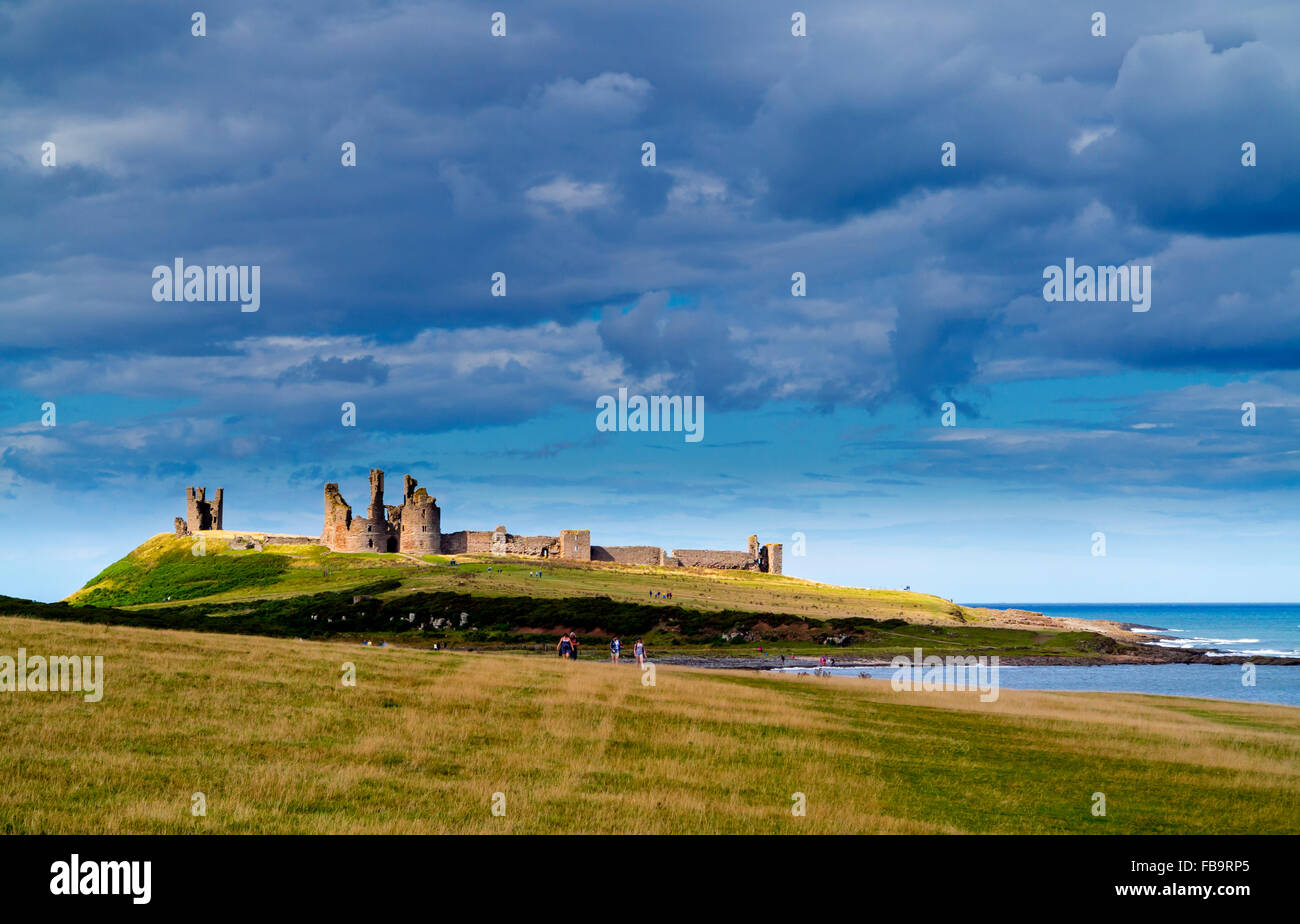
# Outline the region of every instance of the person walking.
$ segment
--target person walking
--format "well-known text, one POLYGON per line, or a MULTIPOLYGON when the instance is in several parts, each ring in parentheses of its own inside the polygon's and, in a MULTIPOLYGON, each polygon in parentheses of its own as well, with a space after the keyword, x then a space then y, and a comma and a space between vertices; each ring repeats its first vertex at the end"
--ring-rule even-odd
POLYGON ((559 655, 562 659, 570 659, 573 655, 573 646, 570 636, 566 633, 560 640, 557 648, 559 655))
POLYGON ((577 637, 576 632, 570 632, 570 639, 572 653, 571 656, 574 661, 578 660, 579 656, 579 643, 577 637))
POLYGON ((618 664, 621 651, 621 643, 619 638, 616 635, 610 642, 609 648, 612 663, 618 664))
POLYGON ((645 648, 642 639, 638 638, 634 645, 634 655, 639 669, 643 666, 645 658, 645 648))

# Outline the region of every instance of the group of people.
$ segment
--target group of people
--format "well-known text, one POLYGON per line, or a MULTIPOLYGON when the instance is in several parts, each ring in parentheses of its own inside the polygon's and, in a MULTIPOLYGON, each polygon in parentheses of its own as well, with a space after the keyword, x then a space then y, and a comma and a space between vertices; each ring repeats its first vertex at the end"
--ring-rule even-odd
POLYGON ((650 591, 648 595, 652 598, 659 598, 672 599, 672 591, 650 591))
MULTIPOLYGON (((560 658, 577 660, 579 645, 576 634, 572 632, 566 632, 561 638, 557 646, 557 652, 560 658)), ((614 636, 609 643, 610 658, 613 663, 619 663, 621 655, 622 645, 618 636, 614 636)), ((638 638, 634 645, 634 655, 637 664, 640 668, 645 663, 645 647, 642 639, 638 638)))

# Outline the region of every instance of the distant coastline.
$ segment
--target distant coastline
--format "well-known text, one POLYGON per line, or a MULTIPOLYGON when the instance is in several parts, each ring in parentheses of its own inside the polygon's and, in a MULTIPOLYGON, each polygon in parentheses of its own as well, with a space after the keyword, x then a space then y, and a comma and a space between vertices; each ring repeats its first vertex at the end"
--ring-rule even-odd
POLYGON ((1300 663, 1300 603, 1038 603, 981 605, 1032 610, 1052 619, 1099 626, 1099 631, 1118 628, 1129 642, 1165 652, 1179 652, 1194 656, 1183 662, 1236 663, 1245 662, 1279 664, 1300 663))

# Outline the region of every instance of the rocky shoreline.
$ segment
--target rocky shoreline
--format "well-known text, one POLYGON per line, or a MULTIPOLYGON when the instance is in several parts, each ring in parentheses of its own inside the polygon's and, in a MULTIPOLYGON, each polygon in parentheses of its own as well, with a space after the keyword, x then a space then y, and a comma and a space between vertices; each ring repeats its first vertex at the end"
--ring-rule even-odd
MULTIPOLYGON (((1248 657, 1240 655, 1226 655, 1213 656, 1204 650, 1167 649, 1150 646, 1150 653, 1120 654, 1092 657, 1029 656, 998 656, 1002 666, 1058 666, 1091 667, 1125 664, 1135 665, 1198 664, 1237 665, 1242 664, 1300 666, 1300 659, 1273 657, 1248 657)), ((812 657, 787 657, 783 662, 780 658, 758 657, 717 657, 664 655, 650 658, 656 663, 700 668, 766 670, 785 668, 816 669, 820 659, 812 657)), ((826 666, 841 669, 860 668, 866 672, 889 670, 890 658, 874 658, 836 657, 834 663, 826 666)))

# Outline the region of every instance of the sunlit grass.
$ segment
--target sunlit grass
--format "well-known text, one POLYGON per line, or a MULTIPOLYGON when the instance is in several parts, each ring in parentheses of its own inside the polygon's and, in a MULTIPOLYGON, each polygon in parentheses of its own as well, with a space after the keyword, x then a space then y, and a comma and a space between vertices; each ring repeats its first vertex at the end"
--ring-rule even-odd
MULTIPOLYGON (((222 585, 201 598, 216 603, 350 589, 390 577, 402 583, 391 595, 443 590, 480 595, 559 597, 602 596, 625 602, 667 602, 652 593, 672 593, 673 604, 704 610, 734 609, 786 613, 824 619, 853 616, 944 623, 979 620, 981 611, 962 608, 931 594, 829 585, 787 576, 740 571, 713 571, 472 556, 426 556, 419 561, 399 554, 331 553, 321 546, 266 545, 262 552, 228 550, 224 539, 238 534, 229 530, 207 543, 206 557, 238 562, 251 576, 246 587, 222 585), (261 561, 270 557, 283 562, 269 578, 261 561)), ((160 533, 69 596, 69 602, 108 605, 158 605, 167 595, 167 582, 152 578, 151 572, 160 567, 211 569, 212 565, 190 554, 194 540, 160 533)))
POLYGON ((2 618, 0 653, 103 654, 107 677, 103 702, 88 705, 77 694, 0 694, 0 831, 61 833, 118 832, 1293 832, 1300 823, 1300 710, 1278 706, 1110 694, 1003 692, 997 702, 983 705, 974 694, 893 693, 885 681, 695 671, 658 666, 655 687, 643 686, 636 668, 513 655, 433 652, 2 618), (344 661, 357 665, 357 687, 340 685, 344 661), (194 792, 207 796, 206 818, 189 814, 194 792), (505 794, 506 815, 493 818, 489 808, 494 792, 505 794), (1094 792, 1106 793, 1107 816, 1091 815, 1094 792), (807 796, 807 817, 790 814, 796 791, 807 796))

